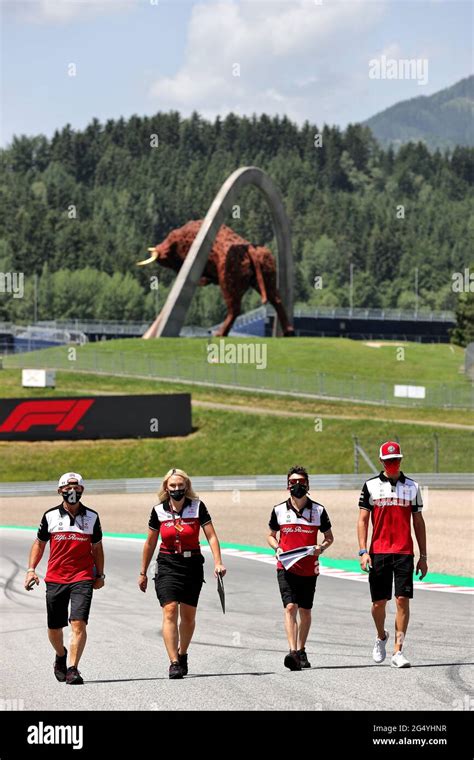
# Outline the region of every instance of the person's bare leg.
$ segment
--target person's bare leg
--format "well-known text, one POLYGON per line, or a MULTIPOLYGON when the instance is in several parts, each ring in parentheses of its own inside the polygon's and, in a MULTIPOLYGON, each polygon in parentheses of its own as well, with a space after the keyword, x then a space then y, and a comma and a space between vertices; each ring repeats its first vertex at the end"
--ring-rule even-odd
POLYGON ((52 629, 48 628, 48 637, 50 642, 55 650, 57 657, 63 657, 66 651, 64 646, 63 633, 63 628, 52 629))
POLYGON ((179 614, 180 612, 179 633, 179 654, 186 654, 195 629, 195 621, 197 608, 180 602, 179 614))
POLYGON ((388 600, 379 600, 372 603, 372 616, 374 620, 377 631, 378 638, 383 640, 385 637, 385 628, 386 608, 386 604, 388 600))
POLYGON ((312 610, 299 607, 299 611, 300 623, 298 629, 298 650, 304 649, 311 625, 312 619, 312 610))
POLYGON ((396 597, 396 605, 397 607, 395 623, 395 636, 394 653, 402 650, 403 645, 405 638, 409 620, 410 612, 409 605, 410 599, 407 597, 400 597, 396 597))
POLYGON ((290 650, 297 650, 298 628, 297 617, 298 605, 290 602, 285 608, 285 628, 288 640, 290 650))
POLYGON ((163 637, 166 649, 171 662, 174 662, 178 660, 178 603, 173 601, 168 603, 163 606, 163 637))
POLYGON ((79 662, 85 647, 87 639, 87 623, 83 620, 70 620, 71 628, 71 634, 69 655, 70 667, 78 667, 79 662))

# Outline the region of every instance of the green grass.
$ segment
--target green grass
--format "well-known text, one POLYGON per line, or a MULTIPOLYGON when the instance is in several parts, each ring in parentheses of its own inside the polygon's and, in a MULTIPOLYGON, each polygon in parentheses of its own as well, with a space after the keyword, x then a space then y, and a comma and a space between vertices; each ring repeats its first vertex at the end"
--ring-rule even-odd
POLYGON ((95 394, 135 394, 189 392, 194 400, 255 407, 323 415, 347 415, 365 419, 385 419, 409 421, 423 421, 469 425, 474 425, 474 412, 453 409, 413 408, 406 409, 393 406, 376 406, 346 401, 315 400, 263 393, 257 395, 245 391, 216 388, 210 388, 178 382, 160 382, 148 379, 58 371, 56 375, 56 388, 50 389, 23 388, 21 384, 21 369, 5 369, 0 372, 0 398, 34 397, 38 398, 69 395, 95 394))
MULTIPOLYGON (((38 442, 0 442, 0 480, 5 481, 55 480, 58 472, 72 469, 84 473, 88 479, 159 477, 171 466, 180 467, 194 475, 232 475, 279 474, 285 472, 291 462, 302 462, 311 472, 328 473, 353 472, 352 435, 358 435, 366 451, 375 460, 381 440, 397 436, 406 450, 406 471, 430 472, 433 468, 432 436, 437 427, 419 427, 407 424, 383 423, 373 420, 323 420, 323 431, 315 432, 312 418, 280 418, 264 414, 250 415, 237 411, 228 412, 196 408, 192 411, 194 431, 188 437, 158 439, 38 442)), ((470 433, 463 431, 439 430, 441 471, 462 472, 471 470, 470 433)))
MULTIPOLYGON (((89 478, 157 477, 173 463, 197 475, 253 475, 257 473, 279 474, 286 471, 289 462, 303 462, 313 473, 353 472, 353 434, 357 436, 370 457, 375 461, 381 440, 396 437, 407 452, 406 471, 429 472, 433 471, 433 435, 438 433, 440 452, 439 469, 446 472, 463 472, 472 470, 472 432, 438 427, 439 423, 473 424, 472 412, 437 408, 402 408, 392 405, 376 406, 344 401, 296 398, 268 393, 256 394, 235 389, 208 388, 183 382, 158 382, 154 380, 69 371, 58 371, 56 389, 22 389, 19 369, 0 370, 0 397, 37 397, 88 394, 118 394, 191 392, 193 400, 231 404, 235 410, 206 409, 195 405, 193 411, 194 433, 185 438, 74 442, 0 442, 0 477, 3 481, 46 480, 57 477, 57 472, 70 469, 83 470, 89 478), (266 410, 284 410, 312 417, 279 418, 266 413, 266 410), (239 406, 259 407, 263 410, 259 415, 245 413, 239 406), (323 429, 316 433, 314 420, 322 417, 323 429), (329 419, 330 415, 355 417, 357 419, 329 419), (415 421, 434 423, 416 427, 415 421)), ((407 344, 403 363, 396 360, 396 345, 375 349, 347 339, 294 339, 288 340, 268 340, 268 367, 285 371, 291 367, 297 372, 308 373, 320 370, 384 378, 389 382, 444 382, 450 387, 467 386, 467 381, 459 372, 463 359, 463 350, 445 345, 407 344)), ((86 345, 78 354, 93 356, 93 352, 118 362, 123 351, 137 369, 150 355, 154 360, 189 367, 196 363, 206 366, 206 339, 142 341, 131 339, 86 345)), ((60 356, 68 369, 78 365, 67 361, 68 347, 29 354, 22 359, 30 366, 38 366, 38 358, 60 356)), ((266 370, 253 370, 254 374, 264 377, 266 370)))
MULTIPOLYGON (((428 384, 439 383, 455 386, 464 386, 467 382, 463 374, 464 351, 461 347, 442 344, 395 343, 377 348, 368 347, 364 342, 341 338, 322 338, 262 339, 249 337, 248 339, 225 338, 225 343, 262 343, 267 345, 267 368, 258 371, 263 384, 266 372, 285 372, 289 369, 297 370, 299 375, 313 378, 315 373, 324 372, 329 376, 381 381, 389 384, 398 383, 428 384), (404 349, 404 359, 399 361, 397 350, 401 344, 404 349)), ((145 368, 147 358, 175 366, 179 370, 192 364, 205 368, 208 363, 207 347, 209 343, 217 343, 220 339, 185 339, 163 338, 159 340, 126 339, 87 344, 77 350, 78 355, 96 355, 109 358, 118 352, 135 355, 138 368, 142 361, 145 368)), ((55 357, 61 357, 66 370, 68 346, 29 353, 28 359, 55 357)), ((238 371, 248 370, 254 376, 255 369, 241 364, 238 371)), ((230 365, 221 365, 218 369, 227 370, 230 365)))

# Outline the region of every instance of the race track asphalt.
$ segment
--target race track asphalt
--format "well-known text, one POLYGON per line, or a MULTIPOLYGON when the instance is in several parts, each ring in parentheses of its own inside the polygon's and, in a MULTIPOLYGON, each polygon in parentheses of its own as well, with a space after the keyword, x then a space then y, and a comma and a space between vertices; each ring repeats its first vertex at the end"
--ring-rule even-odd
MULTIPOLYGON (((189 651, 189 676, 179 682, 167 679, 168 661, 161 635, 161 611, 151 582, 145 595, 136 588, 142 541, 105 538, 107 586, 94 593, 86 648, 79 667, 86 683, 74 689, 56 681, 52 673, 53 651, 46 637, 45 583, 28 593, 22 588, 33 531, 1 530, 0 568, 2 591, 1 700, 19 700, 23 710, 183 710, 458 710, 474 693, 473 646, 474 596, 436 592, 416 591, 405 650, 414 667, 404 670, 391 669, 389 656, 381 666, 371 660, 374 636, 368 585, 321 575, 318 580, 312 627, 306 649, 313 668, 300 672, 290 672, 282 665, 287 646, 283 625, 283 614, 274 567, 267 563, 250 561, 241 556, 223 556, 228 572, 225 580, 227 611, 222 615, 213 576, 210 553, 206 550, 205 583, 200 599, 195 636, 189 651)), ((390 603, 387 623, 393 640, 394 604, 390 603)), ((48 549, 38 571, 44 577, 48 549)))

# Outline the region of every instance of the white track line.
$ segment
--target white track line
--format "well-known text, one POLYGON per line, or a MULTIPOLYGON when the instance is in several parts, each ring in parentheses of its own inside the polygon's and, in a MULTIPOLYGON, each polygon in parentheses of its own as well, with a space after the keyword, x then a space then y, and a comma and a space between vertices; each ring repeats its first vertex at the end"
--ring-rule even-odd
MULTIPOLYGON (((435 591, 447 593, 457 593, 467 595, 474 595, 474 588, 440 583, 434 583, 414 581, 414 588, 418 590, 429 591, 435 591)), ((275 565, 275 557, 267 554, 263 554, 249 550, 242 550, 234 548, 222 548, 220 552, 224 555, 238 557, 244 559, 261 562, 268 564, 275 565)), ((364 583, 368 583, 368 576, 358 572, 348 571, 342 569, 326 567, 320 564, 320 575, 364 583)), ((143 543, 144 539, 124 536, 104 536, 105 540, 123 541, 143 543)), ((1 530, 24 532, 26 529, 2 528, 1 530)), ((200 547, 203 552, 210 553, 210 547, 205 545, 200 547)))

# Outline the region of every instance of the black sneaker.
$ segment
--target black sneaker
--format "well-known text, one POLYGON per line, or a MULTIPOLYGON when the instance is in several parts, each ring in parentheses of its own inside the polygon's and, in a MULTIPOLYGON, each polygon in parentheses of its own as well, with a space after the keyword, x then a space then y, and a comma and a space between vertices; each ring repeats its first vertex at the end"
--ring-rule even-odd
POLYGON ((302 668, 300 660, 298 654, 295 650, 291 650, 285 657, 284 662, 285 667, 286 667, 293 671, 300 671, 302 668))
POLYGON ((183 671, 178 661, 175 661, 170 664, 169 671, 169 678, 172 679, 182 679, 183 677, 183 671))
POLYGON ((302 669, 306 669, 311 668, 311 664, 308 660, 306 653, 305 648, 301 648, 303 649, 297 651, 298 656, 300 660, 301 666, 302 669))
POLYGON ((178 662, 181 668, 184 677, 188 674, 188 654, 182 654, 178 653, 178 662))
POLYGON ((66 680, 67 666, 67 649, 65 648, 65 654, 60 657, 56 655, 54 665, 54 674, 56 678, 59 682, 63 682, 66 680))
POLYGON ((67 668, 66 677, 66 683, 70 685, 82 685, 84 682, 81 675, 77 668, 77 667, 72 666, 67 668))

